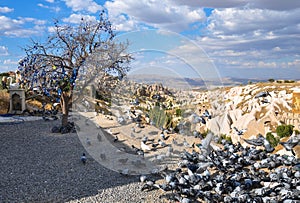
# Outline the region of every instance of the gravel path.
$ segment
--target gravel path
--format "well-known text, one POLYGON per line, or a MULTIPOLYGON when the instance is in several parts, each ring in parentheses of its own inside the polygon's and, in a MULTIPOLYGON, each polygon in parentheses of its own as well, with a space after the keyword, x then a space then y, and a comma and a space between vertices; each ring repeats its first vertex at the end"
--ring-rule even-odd
POLYGON ((0 152, 1 156, 0 171, 0 202, 104 202, 159 202, 158 196, 158 192, 141 192, 141 184, 138 176, 125 176, 105 168, 95 161, 88 155, 88 162, 84 166, 80 161, 80 157, 83 152, 86 152, 78 138, 76 133, 63 135, 50 133, 50 129, 54 126, 59 124, 60 121, 39 121, 30 121, 17 124, 0 124, 0 152))

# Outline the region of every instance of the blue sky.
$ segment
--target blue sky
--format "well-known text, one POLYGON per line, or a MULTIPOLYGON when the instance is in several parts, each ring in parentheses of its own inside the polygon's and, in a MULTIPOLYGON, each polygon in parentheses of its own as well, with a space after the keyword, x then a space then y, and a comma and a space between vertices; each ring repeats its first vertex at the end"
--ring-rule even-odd
POLYGON ((224 1, 216 0, 125 0, 104 1, 96 0, 39 0, 21 1, 1 0, 0 5, 0 72, 17 69, 17 61, 25 55, 21 48, 30 43, 30 39, 43 40, 51 31, 53 20, 57 19, 64 23, 75 23, 83 16, 87 18, 94 19, 101 9, 106 9, 115 29, 120 34, 119 39, 128 38, 131 44, 129 50, 135 53, 136 60, 132 63, 133 68, 145 69, 148 73, 152 66, 155 71, 157 67, 175 71, 178 74, 190 77, 209 77, 213 75, 224 77, 257 78, 283 78, 300 79, 300 0, 253 0, 249 1, 241 0, 228 0, 224 1))

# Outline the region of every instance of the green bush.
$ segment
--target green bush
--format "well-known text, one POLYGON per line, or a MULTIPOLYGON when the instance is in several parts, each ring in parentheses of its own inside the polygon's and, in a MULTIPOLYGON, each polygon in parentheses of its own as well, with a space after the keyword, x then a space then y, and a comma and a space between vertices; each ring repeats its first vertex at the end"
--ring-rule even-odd
POLYGON ((232 138, 231 137, 226 135, 227 134, 221 134, 219 140, 218 141, 219 145, 223 139, 231 143, 232 143, 232 138))
POLYGON ((272 83, 275 81, 275 80, 271 78, 272 79, 267 80, 272 83))
POLYGON ((292 80, 284 80, 284 83, 294 83, 296 81, 292 80))
POLYGON ((292 135, 294 126, 292 125, 279 125, 278 127, 277 125, 276 131, 277 135, 281 138, 286 137, 288 137, 292 135))
POLYGON ((10 76, 8 72, 3 72, 5 73, 0 73, 0 76, 4 76, 9 77, 10 76))
POLYGON ((159 108, 161 107, 155 106, 154 108, 149 111, 149 116, 150 118, 154 123, 156 127, 163 127, 166 122, 167 118, 167 116, 164 109, 159 108))
POLYGON ((164 126, 165 128, 169 128, 172 127, 172 117, 167 114, 164 123, 165 121, 164 126))
POLYGON ((268 140, 272 147, 276 147, 278 144, 280 139, 278 137, 274 137, 274 135, 270 132, 269 131, 266 135, 266 139, 268 140))
POLYGON ((210 131, 208 130, 204 131, 206 132, 201 133, 201 135, 204 139, 210 131))
POLYGON ((176 115, 177 117, 181 117, 182 115, 182 110, 180 109, 176 109, 176 115))

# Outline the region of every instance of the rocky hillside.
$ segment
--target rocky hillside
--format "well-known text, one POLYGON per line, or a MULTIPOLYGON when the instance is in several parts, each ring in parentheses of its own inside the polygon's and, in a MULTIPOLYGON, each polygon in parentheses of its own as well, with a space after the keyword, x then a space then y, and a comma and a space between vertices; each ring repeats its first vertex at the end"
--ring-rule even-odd
POLYGON ((210 91, 201 91, 168 89, 161 84, 140 84, 135 82, 125 81, 121 81, 123 83, 113 96, 120 106, 133 106, 139 109, 149 111, 159 102, 168 112, 179 109, 182 113, 179 117, 173 116, 173 120, 177 125, 178 129, 187 129, 180 132, 184 134, 190 134, 194 131, 203 133, 209 130, 218 135, 224 135, 231 136, 234 142, 238 140, 237 130, 243 131, 243 137, 246 138, 260 134, 264 135, 268 132, 275 132, 277 126, 281 124, 289 124, 294 125, 294 130, 300 130, 300 121, 299 114, 293 113, 293 105, 292 100, 293 96, 293 92, 299 88, 299 83, 258 83, 254 84, 220 88, 210 91), (206 110, 210 113, 210 118, 203 116, 206 110), (204 118, 205 122, 199 122, 195 120, 204 118))
POLYGON ((293 93, 299 84, 285 84, 259 83, 257 84, 242 86, 238 86, 230 88, 222 89, 206 93, 210 100, 211 105, 209 110, 213 116, 210 120, 207 121, 206 128, 217 134, 225 134, 230 135, 234 138, 237 133, 234 127, 240 130, 244 129, 244 137, 250 137, 259 133, 264 135, 268 132, 274 132, 277 126, 281 124, 291 124, 295 126, 295 129, 299 130, 299 114, 293 114, 293 105, 292 101, 293 93))

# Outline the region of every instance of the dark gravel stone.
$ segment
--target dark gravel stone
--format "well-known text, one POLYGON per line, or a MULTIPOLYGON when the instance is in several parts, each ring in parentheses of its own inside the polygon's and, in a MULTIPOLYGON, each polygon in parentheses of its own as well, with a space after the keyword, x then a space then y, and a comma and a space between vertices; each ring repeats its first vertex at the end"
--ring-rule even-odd
POLYGON ((60 133, 60 128, 56 126, 54 126, 51 130, 52 133, 60 133))
POLYGON ((53 121, 42 121, 24 122, 12 125, 10 124, 0 124, 0 152, 1 156, 0 163, 0 202, 64 202, 68 201, 75 202, 150 202, 157 201, 158 197, 150 193, 145 193, 140 191, 139 177, 133 176, 124 176, 108 169, 92 159, 81 144, 76 133, 57 134, 51 133, 53 126, 59 126, 61 120, 53 121), (87 155, 87 162, 84 166, 79 159, 83 152, 87 155), (146 195, 153 199, 149 201, 144 200, 146 195))

